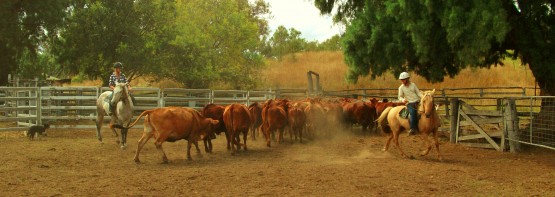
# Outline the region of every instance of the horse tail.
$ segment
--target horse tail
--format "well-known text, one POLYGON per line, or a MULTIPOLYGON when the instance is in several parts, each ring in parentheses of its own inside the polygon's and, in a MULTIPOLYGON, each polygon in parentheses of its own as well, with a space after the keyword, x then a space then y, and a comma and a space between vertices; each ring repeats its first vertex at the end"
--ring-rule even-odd
POLYGON ((387 107, 378 118, 376 121, 382 129, 383 132, 386 133, 390 133, 391 131, 391 130, 387 123, 387 117, 389 113, 393 107, 387 107))
POLYGON ((110 127, 111 129, 115 128, 122 129, 128 129, 132 127, 140 120, 142 116, 148 115, 154 110, 146 110, 142 112, 132 124, 127 127, 121 126, 123 125, 115 124, 111 124, 110 127))

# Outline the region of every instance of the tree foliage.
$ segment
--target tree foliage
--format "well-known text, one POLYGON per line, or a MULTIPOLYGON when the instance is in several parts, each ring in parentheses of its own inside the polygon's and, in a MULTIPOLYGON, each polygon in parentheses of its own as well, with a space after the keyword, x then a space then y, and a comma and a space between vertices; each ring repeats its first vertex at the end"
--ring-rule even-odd
MULTIPOLYGON (((283 27, 270 38, 267 17, 270 13, 268 3, 263 0, 210 1, 200 0, 63 0, 37 1, 5 0, 0 3, 0 22, 6 25, 0 26, 0 52, 1 74, 17 74, 19 77, 32 78, 45 75, 91 79, 101 79, 106 86, 114 62, 123 62, 124 67, 123 71, 131 82, 139 76, 147 75, 160 79, 172 79, 189 88, 206 88, 214 85, 237 88, 254 88, 257 84, 257 73, 263 66, 264 55, 275 56, 309 50, 333 50, 335 40, 322 45, 317 42, 308 42, 301 37, 301 32, 292 28, 288 30, 283 27)), ((6 75, 0 76, 0 85, 6 85, 6 75)))
POLYGON ((283 26, 278 26, 278 27, 270 38, 266 44, 266 50, 264 50, 266 56, 281 59, 284 55, 298 53, 296 52, 311 51, 337 51, 341 49, 340 40, 340 36, 336 35, 320 43, 317 41, 308 41, 301 37, 302 33, 294 28, 290 28, 288 29, 283 26))
POLYGON ((555 21, 553 2, 548 0, 528 1, 504 0, 500 1, 412 0, 382 0, 378 1, 362 0, 337 1, 333 0, 316 0, 315 5, 324 13, 332 13, 334 7, 338 7, 334 15, 337 21, 348 21, 347 31, 342 40, 346 61, 350 68, 348 78, 355 83, 360 76, 370 75, 375 77, 391 71, 396 75, 403 71, 412 71, 432 82, 442 82, 445 76, 453 77, 466 67, 487 67, 500 64, 505 57, 520 58, 522 62, 529 65, 544 94, 555 95, 555 85, 548 80, 555 78, 555 58, 550 54, 554 51, 555 21))
POLYGON ((40 46, 45 47, 48 40, 56 35, 49 32, 56 32, 62 23, 65 17, 64 11, 68 4, 66 0, 37 1, 3 0, 0 4, 0 35, 0 73, 0 85, 7 85, 7 74, 41 74, 42 68, 38 67, 30 67, 29 65, 39 62, 40 46), (22 64, 21 68, 17 65, 22 64))
POLYGON ((69 17, 64 28, 60 33, 60 38, 55 42, 53 52, 62 66, 62 69, 70 75, 81 74, 93 79, 101 77, 106 85, 108 77, 111 73, 113 62, 124 62, 124 71, 130 80, 145 73, 152 73, 163 54, 161 49, 164 45, 164 41, 168 41, 171 36, 171 19, 174 13, 172 1, 160 0, 155 1, 145 0, 141 1, 129 0, 113 1, 105 0, 74 1, 68 12, 69 17))

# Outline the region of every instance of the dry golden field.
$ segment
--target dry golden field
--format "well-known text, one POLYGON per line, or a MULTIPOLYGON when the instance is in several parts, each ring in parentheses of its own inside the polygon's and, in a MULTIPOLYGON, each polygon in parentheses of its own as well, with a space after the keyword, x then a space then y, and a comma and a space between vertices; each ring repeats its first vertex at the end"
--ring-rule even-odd
MULTIPOLYGON (((307 72, 312 71, 319 73, 322 86, 324 90, 341 90, 359 88, 396 88, 401 83, 391 73, 372 80, 368 77, 360 78, 357 84, 349 84, 345 79, 348 68, 344 61, 343 54, 337 51, 335 52, 310 52, 300 53, 284 57, 281 61, 275 60, 267 60, 266 64, 266 68, 261 71, 259 89, 274 88, 278 87, 283 88, 307 88, 307 72)), ((454 78, 446 78, 445 82, 433 84, 427 82, 424 78, 417 76, 412 76, 412 81, 418 84, 420 89, 432 89, 470 87, 504 87, 508 86, 531 87, 535 86, 535 80, 528 66, 522 66, 519 61, 505 60, 505 66, 492 67, 491 69, 475 69, 467 68, 454 78)), ((170 88, 181 87, 179 84, 168 79, 154 80, 148 77, 142 77, 130 82, 134 87, 149 87, 170 88)), ((99 80, 81 82, 79 83, 73 83, 72 86, 99 86, 103 83, 99 80)), ((213 88, 220 89, 220 87, 211 87, 213 88)))
MULTIPOLYGON (((309 70, 319 73, 322 86, 324 90, 339 90, 359 88, 396 88, 400 83, 393 74, 388 74, 372 80, 368 76, 359 79, 357 84, 349 84, 345 79, 348 68, 341 52, 309 52, 297 54, 285 58, 281 61, 267 61, 267 68, 262 73, 263 83, 270 87, 293 88, 307 87, 307 78, 306 74, 309 70)), ((471 87, 504 87, 508 86, 531 87, 535 86, 535 80, 528 66, 524 66, 518 61, 506 60, 503 66, 492 67, 491 69, 475 69, 467 68, 454 78, 446 77, 445 82, 433 84, 427 82, 424 78, 412 75, 411 79, 422 89, 431 89, 471 87)))

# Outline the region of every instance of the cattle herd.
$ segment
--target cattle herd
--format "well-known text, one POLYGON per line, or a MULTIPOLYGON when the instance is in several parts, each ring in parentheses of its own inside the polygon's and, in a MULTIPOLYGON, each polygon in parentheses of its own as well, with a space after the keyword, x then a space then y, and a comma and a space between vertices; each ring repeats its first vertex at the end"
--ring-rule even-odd
POLYGON ((303 143, 303 140, 313 140, 319 138, 331 137, 339 132, 349 132, 354 124, 362 126, 363 132, 376 133, 378 128, 374 121, 386 107, 401 105, 402 103, 389 102, 385 101, 380 102, 374 98, 368 101, 364 101, 347 98, 308 98, 304 100, 271 99, 261 103, 256 102, 249 105, 235 104, 224 106, 213 104, 208 104, 200 112, 191 108, 175 107, 158 108, 144 111, 135 121, 127 127, 119 125, 111 125, 112 128, 132 128, 144 115, 144 132, 139 142, 134 160, 138 163, 140 150, 151 137, 155 137, 155 147, 162 152, 163 162, 167 163, 168 159, 162 148, 162 143, 166 141, 172 142, 183 139, 188 140, 187 157, 191 161, 190 146, 195 145, 197 152, 201 153, 197 141, 203 140, 206 152, 212 152, 213 148, 211 140, 223 133, 227 140, 227 148, 233 156, 239 149, 247 150, 247 138, 250 130, 250 138, 254 140, 261 132, 264 137, 267 146, 271 147, 272 140, 278 143, 284 142, 284 133, 289 136, 289 141, 303 143))

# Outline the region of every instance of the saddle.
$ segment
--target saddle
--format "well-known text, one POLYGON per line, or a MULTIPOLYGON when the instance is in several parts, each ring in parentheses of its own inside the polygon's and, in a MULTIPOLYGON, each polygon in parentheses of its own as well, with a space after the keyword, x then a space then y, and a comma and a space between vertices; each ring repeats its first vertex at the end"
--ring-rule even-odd
POLYGON ((402 108, 404 109, 400 110, 399 114, 399 118, 400 117, 404 119, 408 119, 410 115, 408 109, 406 108, 402 108))
MULTIPOLYGON (((407 108, 402 108, 404 109, 400 110, 399 115, 399 117, 405 119, 409 119, 410 115, 410 114, 407 108)), ((421 118, 420 117, 420 114, 417 113, 417 119, 421 118)))

